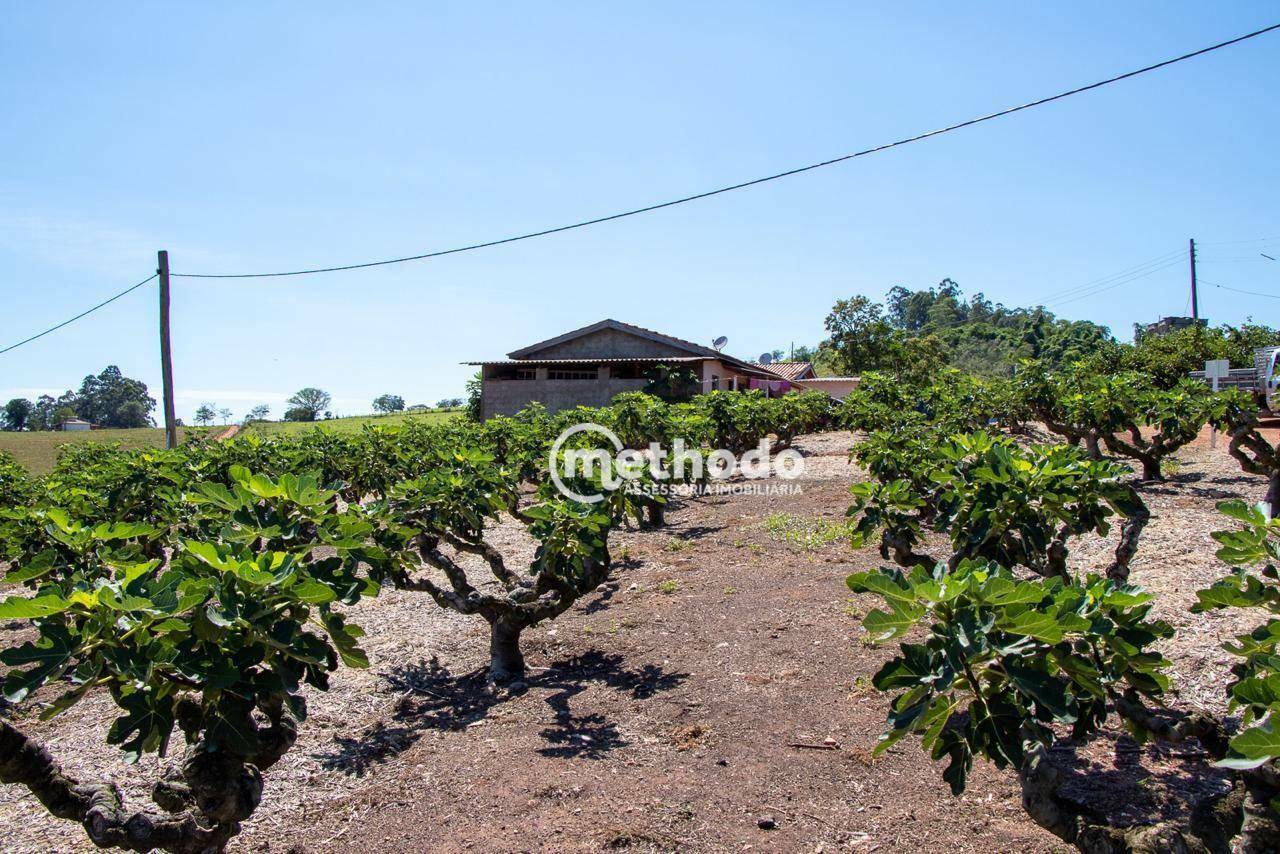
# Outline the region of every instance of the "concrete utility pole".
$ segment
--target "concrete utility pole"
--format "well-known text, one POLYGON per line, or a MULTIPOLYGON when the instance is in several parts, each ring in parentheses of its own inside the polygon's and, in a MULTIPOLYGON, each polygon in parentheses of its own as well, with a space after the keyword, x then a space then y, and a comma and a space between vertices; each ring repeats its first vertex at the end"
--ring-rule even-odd
POLYGON ((158 250, 158 257, 160 342, 162 369, 163 401, 166 437, 166 447, 172 449, 178 445, 173 385, 173 379, 170 337, 170 279, 168 254, 166 250, 158 250))
POLYGON ((1189 240, 1190 281, 1191 291, 1191 307, 1193 320, 1199 321, 1198 305, 1197 280, 1196 257, 1195 242, 1193 238, 1189 240))

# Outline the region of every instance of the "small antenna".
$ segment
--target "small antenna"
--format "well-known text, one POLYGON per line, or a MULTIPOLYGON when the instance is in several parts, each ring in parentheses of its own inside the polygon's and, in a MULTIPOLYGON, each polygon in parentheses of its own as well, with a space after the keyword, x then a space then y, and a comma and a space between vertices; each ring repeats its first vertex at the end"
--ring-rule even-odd
POLYGON ((765 365, 771 364, 773 361, 773 356, 771 352, 766 352, 761 354, 758 358, 758 363, 765 365))
POLYGON ((727 336, 718 336, 712 343, 713 349, 719 351, 727 344, 728 340, 727 336))

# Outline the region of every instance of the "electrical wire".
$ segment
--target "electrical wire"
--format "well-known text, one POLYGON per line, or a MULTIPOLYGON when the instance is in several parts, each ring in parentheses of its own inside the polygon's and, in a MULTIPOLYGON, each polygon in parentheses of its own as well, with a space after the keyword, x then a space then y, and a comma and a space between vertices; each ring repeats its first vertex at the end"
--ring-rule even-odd
POLYGON ((1115 282, 1101 286, 1080 294, 1046 303, 1046 307, 1058 307, 1097 295, 1131 283, 1135 281, 1181 264, 1182 258, 1175 258, 1159 266, 1133 275, 1115 282))
POLYGON ((1185 54, 1096 82, 910 137, 801 167, 668 201, 555 227, 453 248, 390 259, 325 267, 258 273, 171 273, 171 275, 189 278, 263 278, 305 275, 361 269, 427 259, 482 249, 555 234, 634 216, 699 200, 792 176, 934 137, 1086 92, 1237 44, 1280 28, 1279 23, 1185 54))
POLYGON ((66 326, 104 307, 150 282, 158 277, 158 273, 153 273, 152 275, 96 305, 67 320, 25 339, 0 350, 1 355, 40 338, 66 326))
MULTIPOLYGON (((215 274, 174 272, 170 276, 190 278, 259 278, 304 275, 360 269, 420 260, 482 249, 559 233, 625 218, 699 200, 818 169, 948 133, 1096 89, 1237 44, 1280 28, 1280 24, 1275 24, 1204 48, 1067 91, 937 129, 828 160, 673 200, 552 228, 454 248, 404 257, 337 266, 262 273, 215 274)), ((1175 260, 1125 279, 1125 271, 1062 292, 1073 296, 1050 303, 1061 305, 1118 287, 1174 264, 1175 260), (1093 287, 1117 277, 1121 280, 1102 287, 1093 287)), ((60 329, 106 306, 155 279, 158 274, 152 275, 94 306, 56 325, 0 350, 2 355, 60 329)), ((1226 243, 1268 242, 1275 238, 1263 238, 1251 241, 1230 241, 1226 243)), ((1160 260, 1153 260, 1130 270, 1140 270, 1160 260)))
POLYGON ((1216 288, 1232 291, 1238 293, 1267 298, 1280 299, 1280 295, 1258 292, 1236 288, 1219 284, 1202 279, 1199 280, 1216 288))
POLYGON ((1236 245, 1250 243, 1263 243, 1276 241, 1280 241, 1280 236, 1269 237, 1241 240, 1222 241, 1198 243, 1197 246, 1215 246, 1236 245))
POLYGON ((1157 257, 1148 261, 1089 282, 1044 295, 1040 298, 1042 303, 1057 300, 1094 287, 1094 286, 1107 283, 1134 273, 1143 271, 1148 268, 1158 264, 1165 263, 1175 259, 1180 260, 1185 254, 1185 250, 1180 249, 1157 257))
POLYGON ((1175 259, 1161 266, 1136 274, 1113 283, 1098 287, 1091 290, 1068 298, 1052 301, 1046 304, 1046 307, 1058 307, 1093 297, 1126 285, 1138 280, 1181 264, 1181 259, 1175 259))

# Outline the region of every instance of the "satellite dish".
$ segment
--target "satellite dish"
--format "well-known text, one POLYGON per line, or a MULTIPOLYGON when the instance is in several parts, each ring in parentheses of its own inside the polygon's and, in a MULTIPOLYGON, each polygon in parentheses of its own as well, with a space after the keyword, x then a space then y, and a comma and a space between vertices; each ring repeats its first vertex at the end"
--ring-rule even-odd
POLYGON ((757 361, 761 364, 767 365, 773 363, 773 355, 769 352, 765 352, 759 356, 757 361))
POLYGON ((722 349, 727 344, 728 338, 725 336, 718 336, 712 343, 712 347, 718 351, 722 349))

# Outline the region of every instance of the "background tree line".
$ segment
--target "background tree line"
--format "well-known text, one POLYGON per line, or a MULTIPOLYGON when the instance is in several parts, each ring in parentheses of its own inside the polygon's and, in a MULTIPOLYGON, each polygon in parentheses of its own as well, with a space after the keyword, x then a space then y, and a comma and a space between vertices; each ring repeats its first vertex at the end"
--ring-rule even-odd
POLYGON ((820 375, 857 375, 874 370, 908 380, 924 379, 945 365, 980 376, 1011 376, 1020 362, 1033 359, 1054 368, 1083 361, 1104 375, 1124 371, 1142 371, 1167 388, 1211 359, 1228 359, 1233 367, 1252 367, 1254 348, 1280 345, 1280 332, 1273 328, 1248 322, 1240 326, 1191 327, 1163 335, 1151 335, 1134 344, 1118 342, 1107 327, 1088 321, 1065 320, 1042 307, 1012 308, 991 301, 980 292, 966 298, 957 283, 946 278, 935 287, 915 291, 898 285, 890 289, 883 304, 860 295, 837 301, 824 323, 828 336, 815 348, 797 347, 793 359, 813 362, 820 375))
POLYGON ((69 390, 57 397, 42 395, 34 402, 24 398, 14 398, 6 403, 3 412, 3 427, 7 430, 55 430, 64 421, 71 418, 79 418, 99 426, 114 428, 131 428, 155 426, 150 414, 157 405, 143 382, 124 376, 117 366, 111 365, 98 374, 85 377, 78 391, 69 390))

